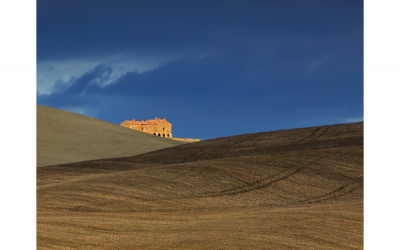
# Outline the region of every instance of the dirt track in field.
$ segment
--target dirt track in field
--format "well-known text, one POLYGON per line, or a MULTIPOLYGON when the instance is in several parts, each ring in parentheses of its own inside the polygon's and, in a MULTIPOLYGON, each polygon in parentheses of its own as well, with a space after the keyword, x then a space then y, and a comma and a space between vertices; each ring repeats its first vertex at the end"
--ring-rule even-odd
POLYGON ((320 249, 361 249, 363 245, 363 122, 357 123, 249 134, 214 139, 167 148, 129 157, 104 159, 38 168, 37 179, 38 226, 37 231, 39 249, 53 248, 62 249, 76 248, 139 249, 281 249, 289 248, 320 249))

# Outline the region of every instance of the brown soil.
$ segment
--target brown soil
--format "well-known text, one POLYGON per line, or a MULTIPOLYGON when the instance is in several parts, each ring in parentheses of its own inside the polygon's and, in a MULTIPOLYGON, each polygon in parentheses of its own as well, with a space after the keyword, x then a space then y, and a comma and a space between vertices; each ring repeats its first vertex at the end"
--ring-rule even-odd
POLYGON ((37 169, 37 240, 39 249, 55 248, 60 249, 78 248, 83 249, 97 248, 114 249, 283 249, 290 248, 313 249, 363 249, 363 123, 353 123, 318 127, 249 134, 220 138, 182 145, 130 157, 89 161, 37 169))

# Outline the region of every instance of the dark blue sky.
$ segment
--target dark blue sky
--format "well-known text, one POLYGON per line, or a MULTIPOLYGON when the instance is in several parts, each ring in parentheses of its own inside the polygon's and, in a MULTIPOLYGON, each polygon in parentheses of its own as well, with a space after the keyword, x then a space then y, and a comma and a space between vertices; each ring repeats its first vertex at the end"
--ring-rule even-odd
POLYGON ((302 1, 295 0, 267 1, 113 1, 79 1, 37 0, 37 99, 39 104, 79 113, 118 124, 128 119, 144 120, 156 117, 165 118, 173 124, 173 135, 177 137, 211 138, 245 133, 358 121, 363 120, 363 1, 348 0, 302 1))

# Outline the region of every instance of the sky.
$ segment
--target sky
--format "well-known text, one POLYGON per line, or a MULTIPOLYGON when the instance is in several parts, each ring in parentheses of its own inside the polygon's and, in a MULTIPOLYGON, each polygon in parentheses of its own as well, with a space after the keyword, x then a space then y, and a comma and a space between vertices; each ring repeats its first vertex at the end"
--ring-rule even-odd
POLYGON ((213 1, 132 1, 112 0, 83 1, 37 0, 37 103, 85 115, 118 124, 126 120, 147 120, 156 117, 165 118, 172 123, 172 136, 205 139, 248 133, 361 121, 363 117, 363 1, 351 0, 300 1, 296 0, 256 1, 247 0, 213 1))

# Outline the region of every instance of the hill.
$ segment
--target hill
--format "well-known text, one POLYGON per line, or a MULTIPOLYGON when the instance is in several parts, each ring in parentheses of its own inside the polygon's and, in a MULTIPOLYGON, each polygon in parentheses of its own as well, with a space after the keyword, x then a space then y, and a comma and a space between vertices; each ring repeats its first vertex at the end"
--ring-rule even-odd
POLYGON ((81 115, 53 108, 37 105, 37 166, 41 166, 54 165, 75 162, 104 158, 130 156, 164 148, 184 144, 174 140, 156 137, 145 133, 121 127, 121 126, 81 115))
POLYGON ((37 236, 38 248, 58 248, 157 249, 278 249, 285 248, 320 249, 363 249, 363 123, 362 123, 345 124, 248 134, 214 139, 168 148, 130 157, 98 160, 39 168, 37 174, 37 236))

